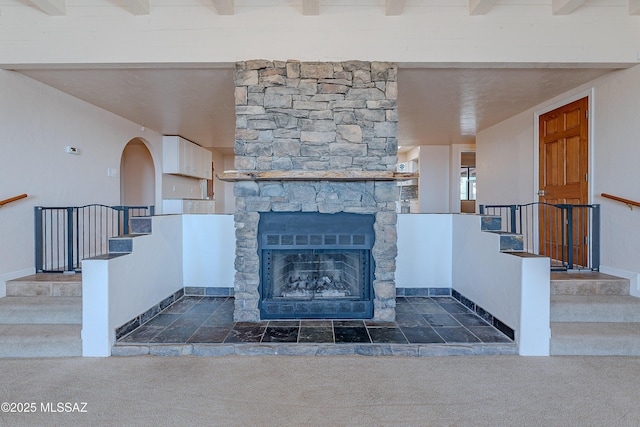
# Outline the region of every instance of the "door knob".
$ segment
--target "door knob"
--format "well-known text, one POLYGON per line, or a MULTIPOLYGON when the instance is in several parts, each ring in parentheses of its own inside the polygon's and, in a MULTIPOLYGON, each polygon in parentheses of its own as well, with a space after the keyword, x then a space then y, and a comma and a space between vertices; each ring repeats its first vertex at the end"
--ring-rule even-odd
POLYGON ((545 196, 545 191, 543 190, 539 190, 537 194, 539 195, 537 196, 545 196))

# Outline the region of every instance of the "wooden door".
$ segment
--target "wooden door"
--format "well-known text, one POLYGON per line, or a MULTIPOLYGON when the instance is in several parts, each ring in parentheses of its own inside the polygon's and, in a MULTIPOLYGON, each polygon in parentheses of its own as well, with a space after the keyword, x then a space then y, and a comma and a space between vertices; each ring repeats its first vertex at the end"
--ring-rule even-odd
MULTIPOLYGON (((539 116, 539 202, 550 204, 571 204, 586 205, 588 201, 588 98, 586 97, 539 116)), ((558 209, 540 205, 540 254, 550 257, 553 262, 567 257, 568 245, 567 239, 568 233, 566 218, 558 209)), ((574 238, 584 240, 588 229, 588 214, 585 210, 573 209, 575 216, 572 229, 574 238)), ((574 264, 586 266, 588 258, 585 241, 574 242, 573 256, 574 264)))

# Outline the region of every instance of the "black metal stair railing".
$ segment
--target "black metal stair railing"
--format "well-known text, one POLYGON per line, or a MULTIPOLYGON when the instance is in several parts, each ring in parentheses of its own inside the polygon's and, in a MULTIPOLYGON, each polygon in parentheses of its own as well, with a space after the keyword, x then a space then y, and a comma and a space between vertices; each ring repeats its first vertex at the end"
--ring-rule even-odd
POLYGON ((154 215, 154 206, 107 206, 99 204, 94 204, 78 207, 46 207, 38 206, 34 207, 35 231, 35 266, 36 272, 81 272, 81 259, 107 254, 109 238, 129 233, 129 221, 130 217, 149 216, 154 215))
POLYGON ((524 251, 549 257, 551 261, 551 266, 553 270, 586 269, 598 271, 600 264, 600 205, 552 204, 540 202, 534 202, 529 204, 499 205, 479 205, 480 215, 499 216, 502 220, 502 231, 523 235, 524 251))

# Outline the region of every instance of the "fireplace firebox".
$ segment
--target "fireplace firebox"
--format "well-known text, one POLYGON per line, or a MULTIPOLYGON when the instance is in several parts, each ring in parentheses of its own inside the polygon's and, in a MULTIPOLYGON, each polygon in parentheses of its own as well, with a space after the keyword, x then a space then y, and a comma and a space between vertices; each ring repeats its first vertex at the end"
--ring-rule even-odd
POLYGON ((344 212, 332 214, 292 212, 265 212, 260 215, 258 234, 261 275, 259 307, 262 319, 364 319, 373 317, 373 301, 372 288, 374 263, 371 251, 374 241, 374 215, 353 214, 344 212))

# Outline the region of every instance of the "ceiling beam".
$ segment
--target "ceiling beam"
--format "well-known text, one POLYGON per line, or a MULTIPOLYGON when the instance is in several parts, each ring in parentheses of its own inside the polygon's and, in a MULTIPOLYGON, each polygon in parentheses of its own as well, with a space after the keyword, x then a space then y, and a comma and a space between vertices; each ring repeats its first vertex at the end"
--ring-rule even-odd
POLYGON ((571 13, 584 4, 586 0, 552 0, 552 15, 567 15, 571 13))
POLYGON ((321 14, 320 13, 320 0, 303 0, 302 7, 302 11, 303 15, 308 16, 312 16, 321 14))
POLYGON ((640 15, 640 0, 629 0, 629 14, 632 15, 640 15))
POLYGON ((30 0, 32 4, 39 8, 46 13, 53 16, 61 16, 66 15, 66 0, 30 0))
POLYGON ((218 15, 234 15, 234 0, 211 0, 218 15))
POLYGON ((129 10, 135 15, 150 15, 150 9, 149 0, 124 0, 125 3, 129 10))
POLYGON ((496 0, 469 0, 469 15, 485 15, 493 6, 496 2, 496 0))
POLYGON ((406 4, 406 0, 386 0, 386 10, 385 12, 387 16, 394 16, 401 15, 403 11, 406 4))

